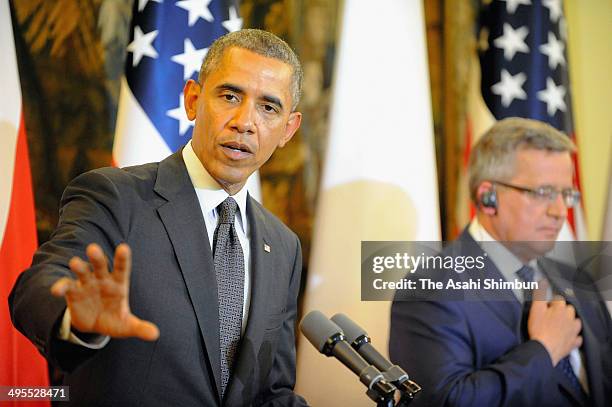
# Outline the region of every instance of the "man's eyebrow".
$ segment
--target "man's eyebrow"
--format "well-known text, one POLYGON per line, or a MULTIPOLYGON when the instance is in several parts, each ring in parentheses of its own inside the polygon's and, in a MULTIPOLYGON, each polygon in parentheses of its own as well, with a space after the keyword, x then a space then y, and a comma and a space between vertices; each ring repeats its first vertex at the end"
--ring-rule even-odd
MULTIPOLYGON (((227 90, 239 94, 244 94, 244 90, 239 86, 229 83, 223 83, 216 87, 217 91, 222 91, 227 90)), ((281 101, 278 97, 270 95, 265 95, 261 98, 267 102, 272 103, 278 106, 281 110, 285 109, 281 101)))
POLYGON ((277 105, 282 111, 283 109, 283 104, 282 104, 280 99, 274 96, 267 95, 263 95, 263 100, 277 105))
POLYGON ((215 88, 220 91, 224 90, 228 90, 233 92, 236 93, 242 94, 244 93, 243 89, 236 85, 235 85, 228 83, 224 83, 220 85, 215 88))

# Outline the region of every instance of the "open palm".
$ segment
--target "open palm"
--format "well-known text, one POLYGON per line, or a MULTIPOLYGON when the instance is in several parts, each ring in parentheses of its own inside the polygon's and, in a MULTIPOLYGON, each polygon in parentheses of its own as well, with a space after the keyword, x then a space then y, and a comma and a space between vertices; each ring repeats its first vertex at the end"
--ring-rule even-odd
POLYGON ((131 252, 128 244, 121 244, 116 248, 114 260, 114 271, 110 272, 102 249, 96 244, 90 244, 85 251, 90 263, 74 256, 69 263, 69 267, 76 275, 78 279, 64 278, 60 279, 51 288, 52 295, 65 297, 71 317, 71 326, 82 332, 106 335, 117 338, 136 337, 146 340, 156 340, 159 335, 159 329, 153 323, 139 319, 131 313, 129 306, 129 281, 131 269, 131 252))

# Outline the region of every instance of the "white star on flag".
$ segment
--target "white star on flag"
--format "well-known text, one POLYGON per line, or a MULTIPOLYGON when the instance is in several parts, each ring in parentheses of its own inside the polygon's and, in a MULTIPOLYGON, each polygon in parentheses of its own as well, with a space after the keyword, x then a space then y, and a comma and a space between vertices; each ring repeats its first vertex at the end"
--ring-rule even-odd
POLYGON ((188 80, 192 76, 193 72, 199 72, 199 70, 208 50, 208 48, 196 49, 189 38, 184 39, 184 51, 182 54, 178 54, 171 57, 171 60, 179 64, 183 65, 184 70, 184 74, 183 76, 184 80, 188 80))
POLYGON ((229 7, 229 16, 228 20, 223 21, 222 24, 225 29, 229 32, 233 32, 237 31, 241 29, 243 20, 241 20, 243 19, 238 17, 237 12, 234 6, 229 7))
POLYGON ((542 2, 543 6, 549 9, 550 18, 553 22, 557 22, 559 19, 563 14, 562 9, 561 0, 543 0, 542 2))
POLYGON ((153 1, 157 3, 161 3, 163 1, 161 0, 138 0, 138 11, 141 12, 145 9, 147 4, 149 1, 153 1))
POLYGON ((500 0, 502 1, 506 1, 506 9, 508 13, 512 14, 516 11, 517 7, 521 4, 526 5, 530 5, 532 1, 528 0, 500 0))
POLYGON ((179 107, 166 111, 167 116, 179 121, 179 133, 182 137, 189 128, 189 127, 193 126, 193 122, 188 119, 186 115, 184 103, 184 96, 182 92, 179 97, 179 107))
POLYGON ((557 39, 553 32, 548 31, 548 43, 544 44, 539 47, 540 51, 548 57, 548 64, 550 69, 554 69, 560 64, 565 66, 564 49, 564 45, 563 41, 557 39))
POLYGON ((177 2, 176 6, 188 11, 189 14, 188 19, 188 24, 190 27, 194 25, 200 17, 210 23, 214 21, 214 18, 208 7, 212 0, 183 0, 177 2))
POLYGON ((504 22, 503 29, 503 35, 494 40, 494 44, 495 46, 504 50, 504 58, 509 61, 513 58, 516 52, 521 52, 528 53, 530 49, 524 41, 529 32, 528 28, 525 26, 519 28, 515 30, 510 24, 504 22))
POLYGON ((549 116, 554 116, 557 110, 565 112, 567 107, 565 103, 564 99, 566 92, 565 86, 561 85, 557 86, 552 78, 548 77, 547 82, 546 89, 537 92, 537 96, 539 100, 547 104, 547 112, 549 116))
POLYGON ((501 72, 501 81, 495 84, 491 87, 492 93, 496 94, 501 96, 503 106, 508 107, 514 99, 519 99, 526 100, 528 96, 522 87, 527 78, 525 73, 521 72, 513 76, 506 70, 504 68, 501 72))
POLYGON ((136 26, 134 30, 134 39, 127 47, 127 52, 133 52, 133 57, 132 66, 138 65, 143 56, 147 56, 153 58, 157 58, 158 54, 152 44, 158 34, 158 30, 152 31, 146 34, 143 33, 139 26, 136 26))

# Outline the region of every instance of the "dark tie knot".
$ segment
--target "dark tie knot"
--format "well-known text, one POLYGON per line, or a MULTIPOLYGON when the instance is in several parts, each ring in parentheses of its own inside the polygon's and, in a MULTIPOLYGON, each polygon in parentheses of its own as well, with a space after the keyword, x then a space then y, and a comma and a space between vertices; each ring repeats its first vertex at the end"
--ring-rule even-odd
POLYGON ((535 272, 533 268, 529 265, 525 265, 519 269, 516 273, 521 280, 525 282, 533 282, 534 280, 534 276, 535 272))
POLYGON ((238 207, 237 203, 234 198, 228 196, 217 208, 219 216, 219 224, 225 223, 226 224, 233 224, 236 211, 238 207))

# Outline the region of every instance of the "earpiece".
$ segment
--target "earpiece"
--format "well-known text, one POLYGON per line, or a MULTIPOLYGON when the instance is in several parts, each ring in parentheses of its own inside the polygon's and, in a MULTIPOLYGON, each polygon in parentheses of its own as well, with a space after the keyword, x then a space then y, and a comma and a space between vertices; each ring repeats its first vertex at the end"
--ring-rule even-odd
POLYGON ((497 209, 497 195, 495 190, 494 189, 492 190, 486 191, 482 193, 480 201, 481 205, 486 208, 490 208, 497 209))

